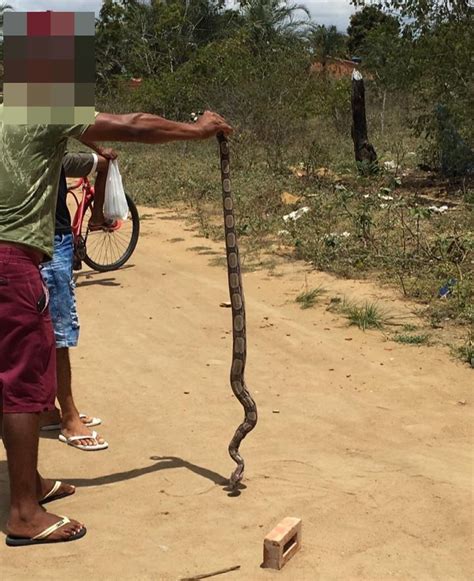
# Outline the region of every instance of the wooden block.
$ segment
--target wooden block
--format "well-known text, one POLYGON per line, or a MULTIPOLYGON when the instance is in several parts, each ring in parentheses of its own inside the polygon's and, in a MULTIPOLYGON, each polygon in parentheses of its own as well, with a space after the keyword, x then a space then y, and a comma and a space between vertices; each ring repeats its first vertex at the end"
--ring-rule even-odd
POLYGON ((263 567, 280 570, 294 555, 301 547, 301 539, 302 523, 301 519, 293 517, 286 517, 264 538, 264 554, 263 567))

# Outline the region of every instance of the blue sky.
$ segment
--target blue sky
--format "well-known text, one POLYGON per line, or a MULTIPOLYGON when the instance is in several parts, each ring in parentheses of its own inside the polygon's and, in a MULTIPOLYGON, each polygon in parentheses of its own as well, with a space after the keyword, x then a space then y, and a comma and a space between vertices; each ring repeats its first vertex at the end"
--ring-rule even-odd
MULTIPOLYGON (((341 30, 346 30, 350 16, 355 11, 348 0, 300 0, 297 2, 307 6, 316 22, 327 25, 334 24, 341 30)), ((94 11, 98 12, 102 3, 102 0, 9 0, 9 4, 13 5, 16 10, 24 11, 31 10, 43 10, 84 11, 94 11)), ((233 4, 233 0, 229 0, 229 4, 233 4)))

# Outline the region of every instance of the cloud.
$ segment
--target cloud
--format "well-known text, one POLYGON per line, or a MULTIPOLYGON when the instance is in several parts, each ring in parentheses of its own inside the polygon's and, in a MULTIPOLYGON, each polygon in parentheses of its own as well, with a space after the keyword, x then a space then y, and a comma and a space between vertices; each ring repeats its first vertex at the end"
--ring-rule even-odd
POLYGON ((102 0, 9 0, 9 3, 18 11, 40 11, 44 10, 63 11, 93 11, 98 13, 102 4, 102 0))
POLYGON ((330 25, 336 25, 340 31, 344 31, 347 29, 350 17, 355 11, 355 7, 351 5, 349 0, 307 0, 306 2, 302 2, 309 10, 314 21, 319 24, 330 25))

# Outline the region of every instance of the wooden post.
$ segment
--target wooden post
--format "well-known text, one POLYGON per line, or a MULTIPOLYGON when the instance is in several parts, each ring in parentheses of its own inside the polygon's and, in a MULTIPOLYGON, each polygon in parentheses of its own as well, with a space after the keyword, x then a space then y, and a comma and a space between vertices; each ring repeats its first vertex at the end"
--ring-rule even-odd
POLYGON ((373 146, 369 143, 367 133, 367 124, 365 102, 365 89, 362 75, 359 70, 355 69, 352 74, 352 112, 353 116, 352 137, 354 144, 355 158, 357 163, 362 165, 362 171, 372 170, 377 167, 377 155, 373 146))

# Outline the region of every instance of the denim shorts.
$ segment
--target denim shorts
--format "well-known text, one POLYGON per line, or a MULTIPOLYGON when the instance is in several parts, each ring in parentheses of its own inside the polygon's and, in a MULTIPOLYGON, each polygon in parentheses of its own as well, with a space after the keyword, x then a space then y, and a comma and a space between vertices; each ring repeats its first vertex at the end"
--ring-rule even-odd
POLYGON ((64 348, 75 347, 78 342, 80 326, 77 313, 75 293, 75 284, 73 278, 73 234, 60 234, 54 236, 54 252, 52 261, 41 264, 41 273, 50 293, 50 300, 49 307, 54 329, 57 348, 64 348))

